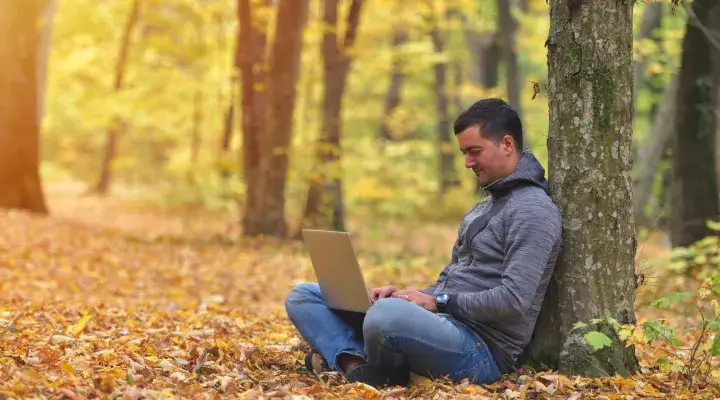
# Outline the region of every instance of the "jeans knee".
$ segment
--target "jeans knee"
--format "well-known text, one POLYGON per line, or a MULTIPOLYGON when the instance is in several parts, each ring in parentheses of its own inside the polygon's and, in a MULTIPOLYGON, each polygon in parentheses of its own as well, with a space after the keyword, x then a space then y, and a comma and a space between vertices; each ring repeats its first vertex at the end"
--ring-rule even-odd
POLYGON ((385 298, 377 301, 367 312, 363 325, 363 334, 366 338, 377 339, 387 334, 396 328, 402 323, 404 311, 407 307, 413 305, 405 300, 393 298, 385 298))
POLYGON ((317 283, 307 282, 303 282, 293 286, 293 287, 285 299, 285 308, 288 314, 291 314, 296 307, 314 298, 318 298, 320 295, 319 287, 317 283))

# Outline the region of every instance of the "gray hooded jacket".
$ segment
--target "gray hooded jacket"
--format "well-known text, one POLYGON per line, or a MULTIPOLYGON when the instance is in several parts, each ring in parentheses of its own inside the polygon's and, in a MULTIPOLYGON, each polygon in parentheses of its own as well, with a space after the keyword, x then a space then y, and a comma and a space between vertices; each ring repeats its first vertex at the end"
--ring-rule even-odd
POLYGON ((516 361, 531 338, 547 287, 562 245, 562 224, 561 213, 549 196, 544 169, 531 152, 525 150, 514 173, 494 183, 487 190, 491 193, 464 216, 458 232, 458 238, 453 246, 451 262, 443 269, 437 281, 422 291, 429 294, 444 292, 450 294, 446 312, 480 335, 488 345, 503 373, 514 372, 516 361), (492 210, 494 214, 480 232, 476 234, 468 246, 466 235, 471 222, 492 210), (493 209, 494 202, 499 204, 493 209))

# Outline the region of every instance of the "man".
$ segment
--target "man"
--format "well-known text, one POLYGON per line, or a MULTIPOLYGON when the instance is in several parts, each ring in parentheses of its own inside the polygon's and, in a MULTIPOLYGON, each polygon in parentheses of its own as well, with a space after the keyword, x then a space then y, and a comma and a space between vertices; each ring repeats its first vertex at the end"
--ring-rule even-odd
POLYGON ((391 285, 373 289, 369 293, 372 305, 361 322, 354 321, 328 308, 316 283, 302 283, 292 289, 285 304, 289 318, 314 350, 306 355, 306 366, 317 371, 323 362, 329 369, 340 371, 351 382, 360 381, 374 386, 407 384, 410 372, 430 377, 446 376, 456 381, 468 378, 471 383, 492 383, 506 373, 514 372, 516 360, 530 340, 562 242, 561 214, 548 195, 544 169, 530 151, 523 151, 522 124, 513 108, 500 99, 484 99, 474 104, 457 118, 453 128, 467 168, 472 169, 488 196, 476 204, 463 218, 452 251, 451 261, 441 272, 436 282, 424 290, 400 290, 391 285))

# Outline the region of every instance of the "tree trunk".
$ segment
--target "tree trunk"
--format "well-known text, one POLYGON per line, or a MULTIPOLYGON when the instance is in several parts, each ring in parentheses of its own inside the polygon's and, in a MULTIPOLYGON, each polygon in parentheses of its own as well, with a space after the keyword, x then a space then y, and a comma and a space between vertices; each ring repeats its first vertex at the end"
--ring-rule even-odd
POLYGON ((266 85, 265 56, 267 41, 266 34, 257 28, 259 24, 267 25, 267 23, 256 21, 249 0, 238 0, 237 8, 238 20, 238 37, 236 51, 236 61, 240 70, 242 121, 242 151, 243 173, 247 190, 246 196, 245 213, 242 224, 248 231, 260 230, 263 216, 254 211, 255 215, 249 210, 258 210, 262 207, 263 195, 261 186, 264 172, 260 170, 260 165, 264 124, 263 125, 266 91, 257 89, 266 85))
POLYGON ((660 165, 675 133, 675 111, 679 79, 675 73, 670 79, 670 83, 666 88, 662 102, 652 121, 652 130, 648 136, 646 145, 644 144, 645 150, 639 153, 638 170, 633 189, 633 200, 634 218, 636 225, 649 226, 651 221, 645 209, 651 197, 656 174, 659 170, 660 165))
MULTIPOLYGON (((229 81, 232 88, 229 100, 223 116, 223 132, 220 147, 220 154, 222 158, 230 153, 233 134, 235 125, 236 103, 236 90, 234 89, 238 83, 238 78, 237 74, 241 71, 242 65, 241 56, 242 58, 242 48, 247 44, 241 44, 238 36, 234 48, 233 67, 231 71, 231 75, 229 81)), ((225 179, 229 177, 230 172, 223 162, 220 172, 221 178, 225 179)))
MULTIPOLYGON (((499 34, 503 57, 505 65, 505 72, 506 86, 508 101, 513 107, 522 119, 521 89, 522 75, 517 54, 516 39, 517 24, 511 12, 511 2, 508 0, 497 0, 498 12, 498 19, 499 34)), ((524 146, 529 149, 529 140, 524 146)), ((524 137, 524 143, 528 138, 524 137)))
MULTIPOLYGON (((126 123, 118 116, 114 116, 111 121, 107 132, 105 149, 101 165, 100 175, 99 179, 94 188, 93 192, 100 195, 105 195, 108 193, 111 181, 112 171, 112 163, 116 155, 119 137, 124 129, 126 123)), ((132 33, 139 19, 140 0, 133 0, 130 12, 127 18, 120 45, 118 58, 116 63, 113 88, 116 93, 121 91, 125 82, 125 75, 128 56, 130 49, 130 41, 132 33)))
MULTIPOLYGON (((497 32, 481 34, 471 28, 468 23, 468 19, 465 14, 461 14, 460 18, 463 26, 465 41, 469 51, 472 56, 473 64, 470 68, 470 78, 474 86, 486 89, 491 89, 497 85, 497 79, 499 60, 499 52, 496 44, 498 35, 497 32)), ((483 193, 482 186, 476 180, 475 193, 479 194, 483 193)))
MULTIPOLYGON (((637 40, 640 41, 644 39, 652 38, 657 41, 659 35, 653 33, 653 31, 661 26, 662 18, 662 9, 664 5, 662 2, 655 2, 653 3, 645 4, 640 27, 638 34, 637 40)), ((636 99, 639 91, 643 84, 644 78, 644 72, 646 64, 645 60, 642 59, 633 61, 634 67, 634 91, 636 99)))
POLYGON ((392 116, 394 111, 399 105, 401 101, 401 91, 405 78, 405 74, 403 70, 403 66, 402 57, 398 55, 400 46, 407 42, 408 36, 406 28, 402 25, 395 28, 393 32, 393 37, 392 46, 393 56, 391 78, 391 82, 387 92, 384 107, 383 120, 382 118, 379 134, 380 139, 390 141, 395 140, 388 127, 388 121, 392 116))
POLYGON ((695 0, 688 8, 689 17, 683 42, 678 96, 676 106, 675 132, 672 193, 671 242, 673 246, 687 246, 711 233, 706 224, 707 219, 717 219, 719 211, 717 182, 715 170, 715 148, 716 120, 713 108, 713 97, 711 53, 712 45, 703 31, 697 25, 708 26, 711 9, 717 6, 717 0, 695 0))
POLYGON ((353 0, 347 15, 347 29, 341 46, 338 42, 338 0, 324 0, 323 23, 329 28, 323 36, 322 51, 324 78, 323 115, 321 136, 318 141, 316 151, 316 165, 311 177, 306 206, 301 227, 345 231, 342 195, 341 140, 341 118, 342 102, 348 73, 351 65, 352 57, 348 52, 354 46, 364 0, 353 0))
POLYGON ((38 112, 38 52, 40 45, 40 33, 38 21, 43 6, 41 0, 26 0, 20 3, 8 1, 0 2, 0 37, 3 43, 0 47, 0 122, 0 208, 22 209, 44 214, 48 213, 40 181, 39 170, 40 156, 38 112))
MULTIPOLYGON (((460 184, 454 165, 454 147, 451 138, 451 126, 450 122, 447 89, 447 63, 438 61, 434 64, 435 84, 436 116, 439 170, 439 194, 442 196, 451 188, 460 184)), ((437 15, 433 15, 432 28, 430 32, 434 50, 437 54, 441 54, 444 50, 444 41, 441 36, 437 15)))
MULTIPOLYGON (((720 124, 720 37, 716 36, 716 39, 711 46, 711 55, 713 67, 713 86, 715 89, 714 98, 713 102, 714 106, 716 122, 720 124)), ((712 9, 709 18, 709 26, 717 27, 720 26, 720 7, 716 7, 712 9)), ((720 179, 720 136, 716 136, 715 140, 716 156, 716 176, 720 179)), ((719 32, 716 29, 715 32, 719 32)), ((720 181, 718 183, 720 186, 720 181)))
POLYGON ((546 296, 533 341, 526 351, 527 361, 536 366, 546 365, 568 375, 599 376, 626 375, 637 370, 638 364, 632 347, 627 347, 603 324, 591 324, 589 320, 610 316, 622 324, 634 324, 634 258, 636 250, 635 231, 632 216, 632 187, 631 183, 633 99, 632 42, 632 0, 600 0, 583 2, 571 10, 566 0, 550 0, 550 33, 547 41, 549 84, 549 180, 552 184, 552 197, 562 211, 564 222, 564 246, 546 296), (582 336, 587 330, 599 330, 614 340, 612 345, 594 352, 582 336), (570 332, 577 321, 587 323, 587 327, 570 332))
POLYGON ((258 30, 258 25, 252 23, 250 0, 239 0, 238 9, 240 42, 246 47, 241 58, 243 125, 243 157, 246 186, 246 202, 242 223, 244 235, 267 235, 283 237, 287 234, 284 214, 285 202, 285 184, 289 158, 288 156, 293 123, 293 117, 300 67, 300 55, 303 43, 302 34, 307 19, 309 0, 280 0, 277 6, 277 23, 269 59, 264 64, 265 35, 258 30), (267 78, 263 72, 265 64, 268 68, 267 78))

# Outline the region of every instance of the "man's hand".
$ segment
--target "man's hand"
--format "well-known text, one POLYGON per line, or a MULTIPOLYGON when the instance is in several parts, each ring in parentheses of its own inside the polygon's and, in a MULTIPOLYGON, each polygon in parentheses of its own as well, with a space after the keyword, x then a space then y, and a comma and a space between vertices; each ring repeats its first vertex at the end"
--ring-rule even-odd
POLYGON ((389 297, 394 293, 398 291, 398 289, 392 285, 389 285, 378 288, 375 288, 370 290, 368 294, 371 304, 375 302, 376 300, 389 297))
POLYGON ((415 290, 404 290, 400 291, 396 291, 392 293, 392 297, 406 300, 418 305, 429 311, 433 312, 437 312, 437 305, 435 299, 433 295, 428 294, 415 290))

